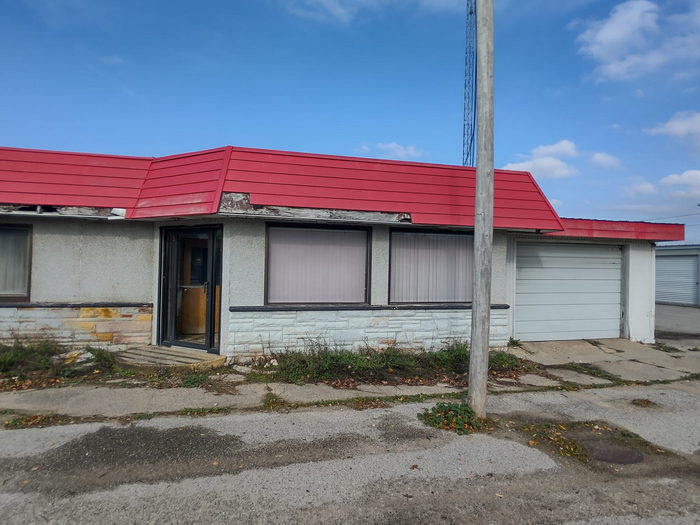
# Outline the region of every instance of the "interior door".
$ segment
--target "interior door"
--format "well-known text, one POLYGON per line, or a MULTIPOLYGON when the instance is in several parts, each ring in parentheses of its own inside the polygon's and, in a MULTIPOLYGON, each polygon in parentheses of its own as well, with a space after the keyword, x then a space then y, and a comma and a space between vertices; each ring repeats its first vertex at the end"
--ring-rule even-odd
POLYGON ((160 328, 160 344, 184 346, 218 353, 219 343, 221 279, 222 227, 198 227, 192 228, 162 229, 163 254, 161 291, 160 328))

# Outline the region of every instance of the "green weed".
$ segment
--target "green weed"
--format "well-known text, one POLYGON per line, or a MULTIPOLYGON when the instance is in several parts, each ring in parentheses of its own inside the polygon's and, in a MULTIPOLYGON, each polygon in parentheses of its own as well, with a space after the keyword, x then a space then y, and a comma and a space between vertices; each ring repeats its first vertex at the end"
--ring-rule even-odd
POLYGON ((445 430, 455 431, 459 434, 466 434, 483 429, 486 423, 481 419, 477 418, 473 410, 465 401, 458 403, 440 402, 430 409, 426 409, 421 413, 418 414, 418 418, 423 421, 426 425, 445 430))
POLYGON ((116 358, 115 354, 107 350, 100 348, 96 348, 88 346, 84 350, 92 355, 92 365, 97 369, 104 371, 113 371, 116 365, 116 358))
POLYGON ((25 377, 31 373, 43 373, 50 377, 63 376, 70 368, 54 358, 65 351, 58 343, 49 340, 31 341, 23 341, 17 340, 11 345, 0 344, 0 375, 25 377))
POLYGON ((181 383, 182 386, 188 388, 195 388, 201 386, 209 380, 209 376, 205 373, 190 373, 183 376, 181 383))
POLYGON ((506 372, 518 369, 521 365, 517 357, 507 352, 499 351, 489 353, 489 369, 500 372, 506 372))

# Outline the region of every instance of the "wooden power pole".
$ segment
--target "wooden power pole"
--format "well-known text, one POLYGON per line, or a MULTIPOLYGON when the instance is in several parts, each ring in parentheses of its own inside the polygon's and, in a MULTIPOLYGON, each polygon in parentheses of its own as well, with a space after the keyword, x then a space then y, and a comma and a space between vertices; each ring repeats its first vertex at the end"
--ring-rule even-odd
POLYGON ((493 215, 494 175, 494 96, 493 92, 494 20, 493 0, 476 0, 477 64, 477 149, 475 215, 473 297, 470 364, 469 370, 468 401, 478 417, 484 417, 487 390, 489 340, 492 264, 493 215))

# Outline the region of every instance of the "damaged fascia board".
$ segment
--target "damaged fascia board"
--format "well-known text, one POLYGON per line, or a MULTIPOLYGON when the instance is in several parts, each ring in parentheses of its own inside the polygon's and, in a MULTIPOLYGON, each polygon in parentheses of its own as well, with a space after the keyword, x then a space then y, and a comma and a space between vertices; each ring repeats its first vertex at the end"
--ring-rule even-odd
POLYGON ((103 219, 112 218, 111 215, 117 215, 113 218, 123 218, 125 214, 125 209, 122 214, 114 212, 121 209, 89 207, 61 206, 25 205, 21 204, 0 204, 0 214, 16 216, 25 216, 29 217, 36 216, 54 217, 75 218, 94 218, 103 219))
POLYGON ((219 209, 219 215, 234 216, 253 216, 269 218, 315 220, 388 224, 397 223, 411 223, 411 216, 407 213, 372 212, 328 209, 302 208, 277 206, 267 206, 251 205, 248 193, 223 193, 219 209))

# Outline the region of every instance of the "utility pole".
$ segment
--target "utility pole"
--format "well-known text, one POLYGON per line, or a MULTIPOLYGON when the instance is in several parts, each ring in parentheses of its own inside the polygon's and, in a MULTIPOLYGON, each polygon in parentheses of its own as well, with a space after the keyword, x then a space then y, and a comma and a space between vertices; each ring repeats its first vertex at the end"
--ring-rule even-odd
POLYGON ((477 38, 477 142, 474 259, 473 292, 468 400, 477 417, 484 417, 487 391, 489 338, 492 266, 493 214, 494 174, 494 130, 493 58, 494 54, 493 22, 494 18, 493 0, 477 0, 476 16, 477 38))

